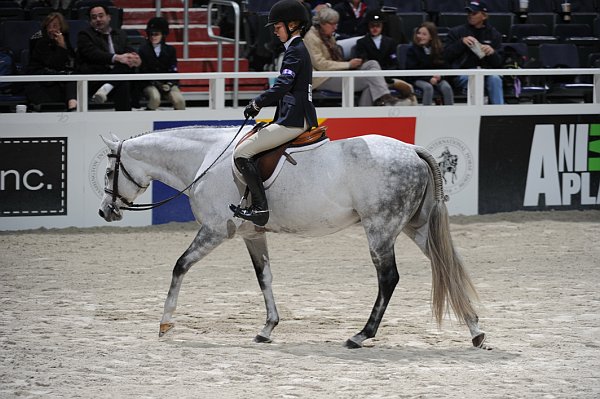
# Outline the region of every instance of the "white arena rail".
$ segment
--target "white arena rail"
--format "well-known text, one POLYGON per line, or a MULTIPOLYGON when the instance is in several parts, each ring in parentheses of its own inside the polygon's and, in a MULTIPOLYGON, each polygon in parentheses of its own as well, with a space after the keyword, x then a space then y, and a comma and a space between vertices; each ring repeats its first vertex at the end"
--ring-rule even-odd
MULTIPOLYGON (((592 102, 600 105, 600 68, 580 68, 578 69, 474 69, 460 70, 456 69, 436 70, 436 74, 447 76, 469 75, 469 81, 467 99, 467 105, 484 105, 484 77, 488 75, 527 76, 589 75, 593 75, 593 91, 592 102)), ((79 111, 84 112, 88 111, 88 98, 87 94, 89 81, 111 81, 164 80, 173 79, 173 74, 114 74, 74 75, 34 75, 0 76, 0 82, 25 82, 46 81, 50 79, 54 81, 78 81, 78 95, 79 111)), ((267 79, 278 77, 278 72, 216 72, 214 73, 180 73, 176 75, 179 80, 209 80, 209 90, 207 94, 210 109, 225 109, 227 96, 225 89, 225 79, 263 78, 267 79)), ((319 77, 342 77, 344 81, 342 95, 342 108, 354 107, 354 78, 364 76, 392 76, 397 77, 420 76, 431 74, 432 70, 392 70, 370 71, 350 70, 352 71, 315 71, 312 76, 319 77)), ((564 104, 564 106, 573 106, 579 104, 564 104)))

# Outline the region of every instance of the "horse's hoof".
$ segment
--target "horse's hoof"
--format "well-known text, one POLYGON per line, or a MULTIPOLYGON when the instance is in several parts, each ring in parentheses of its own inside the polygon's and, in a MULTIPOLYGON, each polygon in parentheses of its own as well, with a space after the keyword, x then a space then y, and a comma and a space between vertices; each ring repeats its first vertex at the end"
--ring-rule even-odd
POLYGON ((160 324, 159 333, 159 337, 161 337, 163 336, 174 327, 174 323, 168 322, 170 323, 162 323, 160 324))
POLYGON ((267 337, 265 337, 261 335, 258 335, 254 338, 254 342, 259 343, 271 343, 272 341, 272 339, 267 337))
POLYGON ((348 339, 345 343, 345 345, 344 346, 349 349, 357 349, 362 348, 362 344, 359 343, 352 340, 353 339, 348 339))
POLYGON ((474 347, 486 350, 492 350, 492 347, 486 344, 485 345, 486 336, 483 332, 472 338, 472 342, 474 347))

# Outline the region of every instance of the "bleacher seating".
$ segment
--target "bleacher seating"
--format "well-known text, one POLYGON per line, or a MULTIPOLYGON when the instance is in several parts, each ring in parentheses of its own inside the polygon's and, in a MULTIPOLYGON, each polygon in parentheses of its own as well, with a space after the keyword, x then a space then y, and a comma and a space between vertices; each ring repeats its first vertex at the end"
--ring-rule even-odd
MULTIPOLYGON (((560 44, 543 44, 539 46, 539 59, 543 68, 580 68, 578 49, 574 44, 562 43, 560 44)), ((577 99, 584 98, 588 102, 590 101, 593 88, 593 84, 582 82, 580 77, 567 75, 553 78, 548 84, 549 88, 548 97, 573 97, 577 99)))

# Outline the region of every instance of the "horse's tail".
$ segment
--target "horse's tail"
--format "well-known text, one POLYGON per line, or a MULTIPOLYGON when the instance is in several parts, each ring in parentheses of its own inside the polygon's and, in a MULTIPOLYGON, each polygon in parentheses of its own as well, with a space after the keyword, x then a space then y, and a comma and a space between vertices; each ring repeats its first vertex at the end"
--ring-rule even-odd
POLYGON ((450 306, 457 317, 464 321, 477 319, 473 303, 478 298, 476 290, 467 272, 459 255, 456 251, 450 234, 448 212, 445 202, 449 198, 444 194, 441 171, 435 159, 428 151, 415 145, 416 153, 428 164, 433 177, 435 202, 429 214, 428 225, 427 251, 431 262, 432 272, 432 302, 433 312, 439 326, 441 325, 444 314, 449 312, 450 306))

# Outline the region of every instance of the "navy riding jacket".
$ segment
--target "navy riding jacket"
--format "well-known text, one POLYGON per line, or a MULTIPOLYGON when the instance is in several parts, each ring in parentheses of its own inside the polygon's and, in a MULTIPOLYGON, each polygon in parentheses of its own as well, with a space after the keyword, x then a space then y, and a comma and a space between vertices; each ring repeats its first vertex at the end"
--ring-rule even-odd
POLYGON ((284 54, 280 74, 272 86, 254 99, 255 104, 261 108, 277 103, 276 112, 272 122, 281 125, 291 127, 303 127, 305 118, 310 128, 318 126, 316 111, 312 101, 312 64, 310 56, 301 37, 293 39, 284 54))

